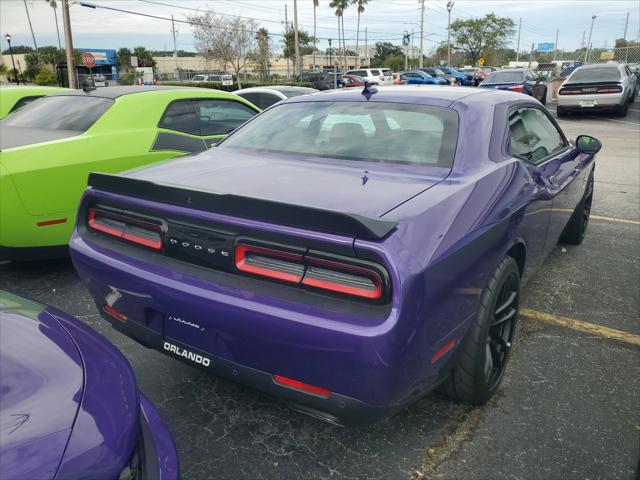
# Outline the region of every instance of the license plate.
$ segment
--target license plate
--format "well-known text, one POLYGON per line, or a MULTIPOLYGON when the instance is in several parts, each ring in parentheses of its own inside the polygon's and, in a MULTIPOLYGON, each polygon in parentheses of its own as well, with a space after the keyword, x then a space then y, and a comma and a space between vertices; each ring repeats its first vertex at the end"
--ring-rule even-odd
POLYGON ((596 105, 596 101, 594 100, 584 100, 579 102, 580 107, 595 107, 596 105))

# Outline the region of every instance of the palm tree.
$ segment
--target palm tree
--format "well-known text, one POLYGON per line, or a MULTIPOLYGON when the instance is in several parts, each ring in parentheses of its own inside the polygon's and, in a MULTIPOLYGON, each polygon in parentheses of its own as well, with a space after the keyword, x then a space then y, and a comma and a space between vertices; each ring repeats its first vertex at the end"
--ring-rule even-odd
POLYGON ((314 44, 313 61, 314 67, 313 67, 315 70, 316 61, 317 39, 317 35, 316 24, 317 26, 316 17, 316 10, 319 5, 319 0, 313 0, 314 10, 314 35, 313 33, 314 40, 314 44))
POLYGON ((344 11, 348 6, 350 0, 332 0, 330 4, 330 8, 335 8, 335 14, 338 18, 338 39, 340 45, 341 21, 342 19, 342 62, 344 65, 344 57, 346 48, 344 34, 344 24, 343 19, 344 11))
MULTIPOLYGON (((359 55, 358 51, 359 41, 359 35, 360 17, 362 13, 364 13, 365 8, 364 7, 368 2, 370 0, 352 0, 353 4, 357 6, 357 10, 358 16, 357 25, 356 48, 356 61, 359 63, 359 55)), ((358 63, 355 68, 359 67, 358 63)))

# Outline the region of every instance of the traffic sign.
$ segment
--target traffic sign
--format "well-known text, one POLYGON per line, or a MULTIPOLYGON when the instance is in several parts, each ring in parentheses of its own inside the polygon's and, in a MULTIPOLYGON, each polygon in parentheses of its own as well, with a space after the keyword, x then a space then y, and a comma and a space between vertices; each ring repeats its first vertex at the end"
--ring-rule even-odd
POLYGON ((484 66, 485 61, 483 57, 479 58, 477 62, 480 67, 484 66))
POLYGON ((94 67, 96 65, 96 61, 94 55, 90 53, 83 53, 82 56, 82 65, 90 69, 94 67))
POLYGON ((553 52, 555 47, 554 43, 548 42, 550 43, 538 43, 537 51, 540 52, 553 52))

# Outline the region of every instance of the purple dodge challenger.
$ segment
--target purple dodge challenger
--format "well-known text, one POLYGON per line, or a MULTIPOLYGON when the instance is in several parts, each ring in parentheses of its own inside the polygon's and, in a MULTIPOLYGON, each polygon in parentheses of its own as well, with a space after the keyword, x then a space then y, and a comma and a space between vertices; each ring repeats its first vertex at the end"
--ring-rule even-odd
POLYGON ((178 461, 171 434, 155 409, 138 389, 132 369, 127 360, 104 338, 76 319, 58 310, 0 291, 0 478, 10 480, 76 479, 93 480, 170 480, 178 478, 178 461))
POLYGON ((585 135, 571 143, 538 101, 520 94, 487 90, 418 86, 332 92, 288 99, 255 117, 210 151, 118 175, 92 174, 80 207, 76 230, 70 244, 72 260, 106 320, 121 332, 172 357, 273 394, 305 412, 338 423, 364 423, 393 412, 439 385, 455 399, 479 405, 487 401, 500 384, 513 340, 522 278, 537 268, 559 240, 579 244, 584 236, 592 200, 594 159, 601 143, 585 135))

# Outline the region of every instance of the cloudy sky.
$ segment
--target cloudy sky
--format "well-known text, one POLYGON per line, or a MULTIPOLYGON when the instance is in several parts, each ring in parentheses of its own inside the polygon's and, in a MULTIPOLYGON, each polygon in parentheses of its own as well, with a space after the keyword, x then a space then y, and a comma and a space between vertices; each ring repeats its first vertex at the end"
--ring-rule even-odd
MULTIPOLYGON (((171 21, 137 15, 132 12, 185 21, 188 15, 208 10, 221 14, 246 16, 254 18, 273 35, 274 43, 279 44, 286 4, 291 21, 294 0, 211 0, 207 1, 161 0, 157 2, 141 0, 84 0, 99 7, 95 9, 87 8, 74 1, 71 10, 74 44, 78 48, 111 48, 143 46, 155 50, 172 49, 171 21), (109 7, 129 11, 120 12, 100 7, 109 7)), ((564 0, 455 0, 451 19, 465 19, 493 12, 499 15, 511 17, 517 24, 522 18, 521 49, 528 50, 532 43, 553 42, 559 28, 558 48, 572 50, 580 46, 584 30, 588 36, 592 15, 597 15, 592 38, 593 47, 611 46, 615 39, 623 36, 626 14, 630 13, 627 38, 636 40, 640 32, 640 2, 636 0, 564 0)), ((415 45, 419 43, 418 35, 420 18, 419 0, 369 0, 361 19, 361 42, 364 41, 364 26, 368 31, 368 42, 385 41, 400 44, 404 31, 415 31, 415 45)), ((23 44, 33 46, 23 0, 0 0, 0 29, 2 34, 11 33, 13 46, 23 44)), ((45 0, 26 0, 38 45, 58 45, 53 10, 45 0)), ((425 51, 446 39, 447 16, 446 0, 426 0, 425 25, 425 51)), ((328 46, 327 38, 337 39, 337 19, 329 6, 330 0, 320 0, 317 16, 319 48, 328 46)), ((298 0, 299 20, 302 29, 313 32, 313 0, 298 0)), ((178 35, 177 39, 178 49, 194 50, 191 29, 187 23, 177 23, 178 35)), ((345 29, 348 44, 355 44, 357 14, 354 6, 345 12, 345 29)), ((62 36, 62 14, 58 7, 58 19, 62 36)), ((7 47, 2 38, 2 50, 7 47)), ((515 49, 516 41, 515 35, 512 42, 515 49)))

